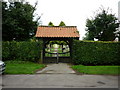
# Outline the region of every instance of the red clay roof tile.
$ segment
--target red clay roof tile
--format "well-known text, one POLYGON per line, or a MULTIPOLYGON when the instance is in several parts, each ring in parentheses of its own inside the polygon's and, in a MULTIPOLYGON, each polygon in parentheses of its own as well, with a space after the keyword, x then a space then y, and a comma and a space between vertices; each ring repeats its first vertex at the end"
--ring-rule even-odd
POLYGON ((57 26, 39 26, 37 29, 37 31, 35 37, 79 37, 79 33, 77 31, 77 27, 75 26, 67 26, 63 27, 57 26))

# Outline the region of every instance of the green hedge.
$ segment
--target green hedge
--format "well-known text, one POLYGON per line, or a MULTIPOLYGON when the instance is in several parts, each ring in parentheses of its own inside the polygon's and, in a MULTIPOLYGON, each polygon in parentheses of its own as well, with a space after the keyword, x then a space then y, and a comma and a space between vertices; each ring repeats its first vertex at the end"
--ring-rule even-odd
POLYGON ((119 48, 120 50, 120 42, 104 42, 100 41, 102 42, 98 41, 84 41, 74 40, 73 42, 72 51, 72 55, 73 63, 76 64, 91 65, 120 65, 120 55, 119 50, 120 52, 119 48))
POLYGON ((12 41, 10 42, 2 42, 2 59, 3 61, 8 60, 18 60, 29 61, 38 62, 38 59, 39 61, 41 57, 42 43, 41 41, 37 42, 33 41, 24 41, 20 42, 12 41))

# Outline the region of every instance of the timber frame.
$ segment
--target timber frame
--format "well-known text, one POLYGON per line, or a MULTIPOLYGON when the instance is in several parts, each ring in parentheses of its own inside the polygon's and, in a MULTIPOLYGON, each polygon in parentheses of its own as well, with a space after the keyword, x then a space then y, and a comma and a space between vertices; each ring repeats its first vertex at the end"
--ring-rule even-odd
MULTIPOLYGON (((72 58, 72 47, 73 41, 74 39, 79 40, 79 36, 77 32, 77 31, 74 30, 73 35, 76 37, 71 36, 71 38, 69 34, 67 38, 66 35, 64 38, 63 35, 61 36, 60 37, 61 33, 60 35, 59 33, 59 37, 54 36, 56 37, 53 36, 55 35, 51 36, 53 37, 49 36, 50 34, 47 36, 37 36, 38 33, 39 35, 40 31, 39 33, 37 32, 36 36, 35 37, 39 40, 37 41, 42 40, 43 41, 43 45, 41 46, 43 46, 42 55, 42 63, 50 63, 49 61, 50 61, 50 60, 50 58, 47 58, 45 56, 45 49, 47 44, 51 41, 56 41, 54 40, 61 41, 65 41, 69 47, 70 51, 70 55, 69 60, 68 61, 64 61, 62 62, 67 62, 71 63, 72 61, 71 62, 72 58), (47 59, 48 59, 49 59, 48 62, 47 59)), ((77 27, 73 26, 74 27, 70 26, 69 26, 69 28, 67 27, 68 30, 70 28, 71 29, 72 27, 72 29, 77 27)), ((64 60, 64 58, 67 59, 69 58, 67 58, 64 57, 60 59, 63 59, 58 61, 60 61, 64 60)), ((54 62, 51 63, 56 63, 55 62, 55 61, 56 60, 51 60, 51 61, 54 61, 54 62)), ((60 30, 62 31, 60 26, 60 29, 58 32, 60 33, 60 30)), ((62 29, 66 28, 66 27, 62 27, 62 29)), ((49 27, 47 27, 48 29, 49 31, 49 27)), ((58 25, 57 28, 59 28, 58 25)), ((51 33, 53 32, 48 32, 51 33)), ((43 35, 45 34, 44 32, 43 35)), ((54 30, 54 27, 53 28, 54 30)))

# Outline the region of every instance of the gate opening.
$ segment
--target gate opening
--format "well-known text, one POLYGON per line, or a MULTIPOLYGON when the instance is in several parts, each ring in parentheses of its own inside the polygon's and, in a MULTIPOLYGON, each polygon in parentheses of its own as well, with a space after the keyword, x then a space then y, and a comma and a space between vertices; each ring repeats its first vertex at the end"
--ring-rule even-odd
POLYGON ((52 41, 48 41, 45 45, 45 51, 44 49, 45 53, 45 57, 44 55, 45 61, 47 63, 55 63, 64 62, 68 62, 66 63, 70 62, 70 51, 69 42, 68 41, 64 41, 54 40, 52 41))

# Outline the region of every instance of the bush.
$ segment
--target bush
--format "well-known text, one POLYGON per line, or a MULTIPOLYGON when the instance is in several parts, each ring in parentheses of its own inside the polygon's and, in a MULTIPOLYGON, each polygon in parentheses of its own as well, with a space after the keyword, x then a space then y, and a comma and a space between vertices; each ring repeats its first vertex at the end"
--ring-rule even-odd
POLYGON ((41 41, 37 42, 33 41, 24 41, 20 42, 12 41, 10 42, 2 42, 2 57, 3 61, 8 60, 19 60, 26 61, 39 62, 37 61, 41 58, 40 54, 41 55, 42 46, 42 42, 41 41))
POLYGON ((5 60, 6 60, 11 57, 10 54, 10 49, 9 45, 10 47, 10 42, 3 42, 2 45, 2 59, 5 60))
POLYGON ((120 42, 111 42, 95 41, 84 41, 74 40, 73 42, 72 51, 72 55, 73 63, 76 64, 91 65, 120 65, 120 57, 119 52, 120 46, 120 42))

